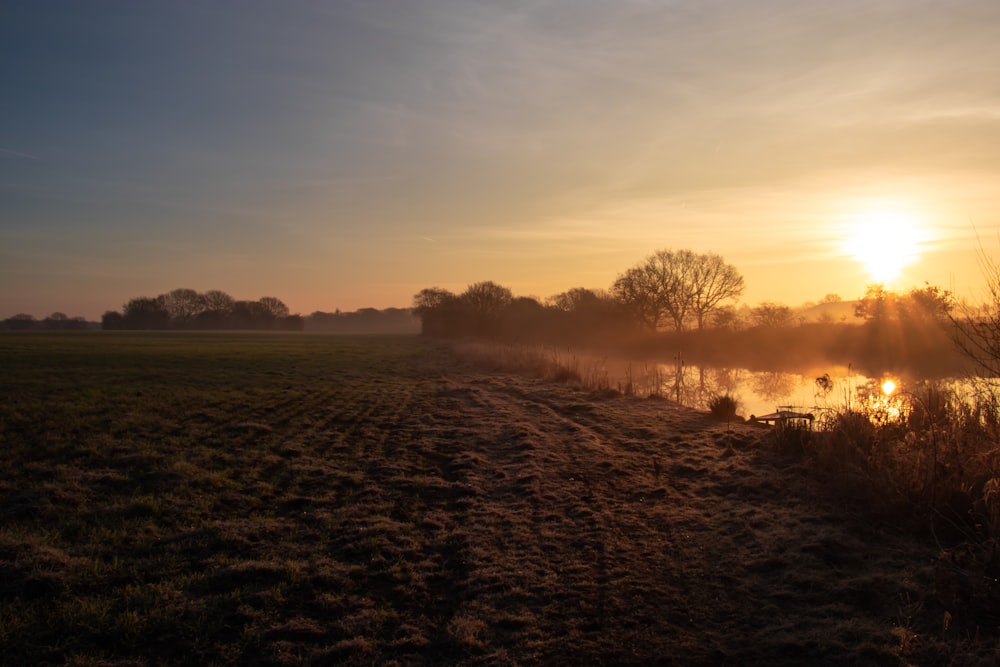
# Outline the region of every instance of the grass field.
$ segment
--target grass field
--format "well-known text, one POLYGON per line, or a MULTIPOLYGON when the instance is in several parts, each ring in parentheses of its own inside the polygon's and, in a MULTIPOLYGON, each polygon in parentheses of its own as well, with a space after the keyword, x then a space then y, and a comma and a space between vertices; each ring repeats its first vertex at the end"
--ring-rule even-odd
POLYGON ((972 641, 977 621, 947 607, 935 586, 938 550, 835 499, 802 469, 757 447, 762 430, 719 422, 666 401, 594 392, 479 368, 455 357, 449 348, 414 337, 343 337, 312 335, 67 333, 0 334, 0 659, 5 664, 139 665, 182 664, 612 664, 990 664, 995 647, 972 641))

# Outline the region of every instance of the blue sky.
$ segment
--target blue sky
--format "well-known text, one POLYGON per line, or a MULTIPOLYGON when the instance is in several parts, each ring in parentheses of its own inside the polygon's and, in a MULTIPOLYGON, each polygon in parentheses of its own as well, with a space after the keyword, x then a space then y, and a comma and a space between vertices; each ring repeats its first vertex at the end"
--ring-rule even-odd
POLYGON ((921 250, 899 279, 900 287, 931 282, 971 295, 981 278, 974 259, 980 243, 992 253, 1000 219, 1000 4, 992 0, 938 0, 657 2, 652 0, 234 2, 58 2, 13 0, 0 10, 0 318, 24 311, 42 317, 55 310, 93 318, 131 298, 184 287, 225 290, 238 298, 281 297, 297 312, 408 305, 416 290, 434 285, 457 290, 486 278, 540 299, 576 286, 606 288, 622 272, 659 247, 719 252, 746 276, 748 303, 769 299, 795 304, 832 292, 857 297, 872 278, 844 249, 857 222, 879 224, 872 211, 888 207, 907 211, 921 250))

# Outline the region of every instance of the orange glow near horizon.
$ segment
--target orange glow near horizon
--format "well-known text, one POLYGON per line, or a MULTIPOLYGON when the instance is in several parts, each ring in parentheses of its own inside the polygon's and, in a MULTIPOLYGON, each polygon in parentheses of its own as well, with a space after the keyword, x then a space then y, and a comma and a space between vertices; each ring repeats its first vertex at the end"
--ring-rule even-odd
POLYGON ((886 379, 881 385, 881 389, 886 396, 892 395, 895 390, 897 386, 895 382, 891 379, 886 379))

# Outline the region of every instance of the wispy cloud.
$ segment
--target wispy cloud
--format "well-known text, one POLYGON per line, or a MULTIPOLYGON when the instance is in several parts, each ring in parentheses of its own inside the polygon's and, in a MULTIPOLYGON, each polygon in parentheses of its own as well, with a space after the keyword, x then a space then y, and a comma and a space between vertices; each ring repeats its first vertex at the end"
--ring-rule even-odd
POLYGON ((15 157, 33 160, 41 160, 38 156, 22 152, 12 150, 0 147, 0 154, 15 157))

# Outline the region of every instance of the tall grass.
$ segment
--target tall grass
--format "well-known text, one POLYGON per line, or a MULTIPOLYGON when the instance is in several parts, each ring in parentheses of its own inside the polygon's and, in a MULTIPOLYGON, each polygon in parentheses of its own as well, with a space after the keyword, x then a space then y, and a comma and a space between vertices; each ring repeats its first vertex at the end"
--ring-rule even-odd
POLYGON ((1000 394, 995 387, 982 383, 963 395, 950 388, 931 383, 893 397, 878 396, 875 391, 860 391, 844 408, 824 417, 815 431, 793 427, 775 428, 770 435, 771 446, 784 455, 804 458, 837 494, 874 518, 927 535, 939 545, 941 556, 928 597, 949 616, 960 608, 965 618, 975 618, 994 627, 1000 623, 1000 394))
POLYGON ((876 506, 903 508, 914 518, 928 519, 976 539, 1000 537, 1000 523, 997 519, 1000 498, 995 490, 1000 484, 1000 396, 984 385, 965 395, 938 384, 929 383, 891 397, 881 396, 872 387, 860 388, 845 406, 824 416, 810 437, 787 428, 774 430, 772 442, 786 453, 800 449, 817 463, 840 488, 876 506))
POLYGON ((656 398, 664 397, 667 389, 667 376, 658 364, 643 363, 640 367, 632 363, 613 368, 607 356, 562 350, 553 346, 506 344, 487 342, 467 341, 454 346, 457 356, 481 368, 524 374, 546 380, 572 385, 589 391, 614 393, 625 396, 636 396, 656 398))

